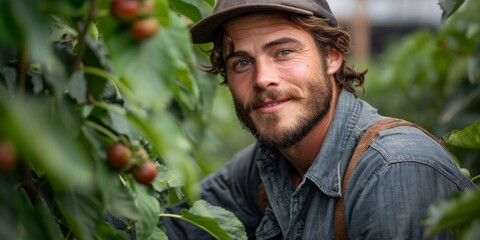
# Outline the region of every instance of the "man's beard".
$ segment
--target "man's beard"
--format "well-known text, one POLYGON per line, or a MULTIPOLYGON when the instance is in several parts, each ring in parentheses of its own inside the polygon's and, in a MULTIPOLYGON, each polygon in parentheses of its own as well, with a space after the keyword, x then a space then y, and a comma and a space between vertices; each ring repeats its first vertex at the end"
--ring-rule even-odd
POLYGON ((270 113, 262 117, 257 127, 249 115, 253 108, 256 102, 260 102, 266 98, 275 100, 282 96, 288 96, 293 101, 299 100, 298 95, 295 91, 285 93, 281 93, 276 90, 267 90, 263 92, 257 93, 254 100, 250 101, 251 104, 245 108, 238 100, 234 98, 236 113, 243 127, 251 132, 256 138, 258 142, 262 147, 271 149, 278 148, 287 148, 291 147, 302 139, 325 117, 329 110, 332 97, 332 85, 326 73, 323 73, 323 79, 320 77, 308 83, 308 99, 303 99, 303 110, 296 119, 296 123, 286 129, 280 134, 273 130, 279 123, 281 119, 279 115, 275 113, 270 113), (259 129, 260 125, 263 129, 259 129))

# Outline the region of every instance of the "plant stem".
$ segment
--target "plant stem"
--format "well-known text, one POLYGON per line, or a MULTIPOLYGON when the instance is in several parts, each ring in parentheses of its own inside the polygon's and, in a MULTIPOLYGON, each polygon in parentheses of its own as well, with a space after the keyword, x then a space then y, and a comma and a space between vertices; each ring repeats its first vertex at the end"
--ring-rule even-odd
POLYGON ((127 86, 120 81, 117 77, 110 73, 102 69, 101 69, 94 67, 88 66, 84 66, 84 72, 90 74, 96 75, 101 77, 112 82, 116 90, 117 97, 121 99, 121 96, 120 91, 124 93, 129 102, 132 103, 132 107, 134 107, 136 107, 135 108, 136 112, 141 112, 136 106, 140 105, 133 93, 130 90, 127 86))
POLYGON ((119 138, 112 132, 106 128, 92 121, 87 120, 85 123, 86 125, 91 127, 102 133, 111 139, 112 139, 113 142, 118 142, 119 138))
POLYGON ((22 49, 21 48, 19 58, 17 72, 18 70, 18 86, 20 95, 23 96, 25 92, 26 80, 26 74, 28 66, 28 61, 26 49, 22 49))
POLYGON ((86 73, 95 75, 103 78, 111 82, 113 85, 116 91, 116 96, 117 98, 121 98, 121 96, 119 88, 117 84, 120 81, 115 76, 108 72, 102 69, 96 68, 97 67, 84 66, 84 72, 86 73))
POLYGON ((88 13, 87 17, 82 27, 84 28, 80 29, 78 39, 79 39, 78 46, 78 51, 73 64, 73 70, 76 71, 80 70, 81 66, 81 61, 82 61, 85 50, 86 44, 86 40, 85 38, 87 34, 88 30, 88 28, 91 22, 96 16, 96 0, 89 0, 89 3, 90 9, 88 13))
POLYGON ((480 175, 478 175, 472 178, 471 179, 472 182, 474 182, 480 179, 480 175))
POLYGON ((27 194, 30 200, 35 207, 40 207, 42 203, 38 187, 34 181, 31 167, 27 164, 23 163, 21 163, 20 167, 20 171, 21 177, 20 184, 23 188, 27 194))

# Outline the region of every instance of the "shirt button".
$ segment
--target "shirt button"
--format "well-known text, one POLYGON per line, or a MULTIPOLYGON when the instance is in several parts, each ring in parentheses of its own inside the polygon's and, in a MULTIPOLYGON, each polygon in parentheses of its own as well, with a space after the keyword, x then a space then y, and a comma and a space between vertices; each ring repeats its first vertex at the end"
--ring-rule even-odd
POLYGON ((295 239, 300 240, 302 239, 304 231, 304 222, 301 218, 300 220, 297 220, 297 228, 296 235, 295 239))

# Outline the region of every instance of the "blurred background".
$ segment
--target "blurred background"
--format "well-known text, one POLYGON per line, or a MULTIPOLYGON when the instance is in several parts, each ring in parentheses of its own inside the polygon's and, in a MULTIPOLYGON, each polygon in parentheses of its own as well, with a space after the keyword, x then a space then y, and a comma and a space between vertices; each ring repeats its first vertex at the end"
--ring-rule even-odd
MULTIPOLYGON (((480 119, 480 98, 478 52, 480 48, 479 35, 480 21, 475 17, 478 4, 473 1, 467 1, 470 7, 464 7, 455 13, 460 17, 452 16, 447 22, 442 21, 442 11, 436 0, 330 0, 329 3, 341 26, 351 34, 353 49, 347 57, 347 64, 358 70, 368 69, 365 94, 361 97, 378 109, 381 114, 401 118, 419 124, 440 138, 454 130, 460 130, 480 119)), ((214 101, 212 121, 208 128, 206 139, 201 144, 200 151, 205 158, 201 160, 202 168, 206 174, 217 169, 230 159, 235 152, 253 142, 252 137, 241 128, 236 118, 227 87, 218 87, 214 101)), ((478 175, 480 167, 480 151, 449 148, 461 164, 478 175)))

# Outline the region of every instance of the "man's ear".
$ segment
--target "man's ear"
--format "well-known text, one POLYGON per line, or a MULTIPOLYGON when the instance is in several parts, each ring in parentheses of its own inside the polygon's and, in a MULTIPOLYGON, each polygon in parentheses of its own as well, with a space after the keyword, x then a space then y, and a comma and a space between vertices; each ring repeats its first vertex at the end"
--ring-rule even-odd
POLYGON ((343 61, 343 54, 336 50, 332 48, 329 49, 328 55, 326 59, 326 65, 327 69, 326 70, 327 74, 332 75, 334 75, 339 69, 343 61))

